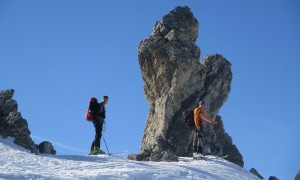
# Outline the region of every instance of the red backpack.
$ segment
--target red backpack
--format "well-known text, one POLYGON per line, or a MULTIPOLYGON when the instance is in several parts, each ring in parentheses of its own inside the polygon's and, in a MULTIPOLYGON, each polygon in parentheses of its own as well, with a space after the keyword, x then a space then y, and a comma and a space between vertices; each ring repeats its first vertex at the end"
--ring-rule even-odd
POLYGON ((93 97, 89 100, 89 105, 87 111, 85 115, 86 120, 89 121, 94 121, 96 117, 95 118, 95 114, 97 110, 98 105, 98 101, 97 98, 93 97))

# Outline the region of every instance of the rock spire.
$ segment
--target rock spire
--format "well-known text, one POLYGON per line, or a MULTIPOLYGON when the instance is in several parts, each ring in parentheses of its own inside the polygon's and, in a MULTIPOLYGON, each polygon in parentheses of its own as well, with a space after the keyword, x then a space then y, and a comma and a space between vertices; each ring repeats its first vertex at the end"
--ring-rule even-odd
POLYGON ((205 153, 211 153, 219 155, 232 154, 228 159, 243 167, 243 159, 229 135, 225 133, 221 117, 217 115, 221 107, 227 99, 230 91, 232 78, 231 63, 221 55, 217 54, 206 56, 200 63, 200 49, 195 43, 198 36, 198 22, 188 7, 177 7, 161 19, 161 21, 156 23, 153 31, 151 35, 140 43, 138 49, 138 58, 144 84, 144 90, 146 98, 150 106, 148 117, 141 145, 140 154, 136 155, 129 155, 128 159, 160 161, 176 161, 178 156, 189 156, 192 152, 193 129, 185 127, 183 120, 183 111, 194 109, 201 99, 206 102, 206 114, 219 122, 220 126, 213 127, 205 123, 204 140, 205 153))

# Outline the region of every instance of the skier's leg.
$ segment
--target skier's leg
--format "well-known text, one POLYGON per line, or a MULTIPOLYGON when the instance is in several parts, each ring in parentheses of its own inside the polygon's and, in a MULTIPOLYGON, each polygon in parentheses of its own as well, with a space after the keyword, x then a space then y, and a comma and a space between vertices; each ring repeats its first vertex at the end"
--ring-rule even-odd
POLYGON ((90 154, 95 154, 95 150, 97 139, 97 125, 95 124, 97 124, 94 120, 93 123, 95 130, 95 136, 93 141, 91 145, 90 154))
POLYGON ((198 142, 199 144, 198 140, 199 142, 197 130, 194 131, 193 144, 193 153, 197 153, 198 149, 198 142))
POLYGON ((203 137, 203 125, 201 124, 200 126, 200 130, 197 135, 198 141, 197 153, 198 153, 202 154, 203 140, 202 141, 203 137))
POLYGON ((94 143, 94 147, 96 147, 100 149, 100 141, 102 133, 101 130, 102 130, 101 125, 102 124, 98 122, 94 124, 95 128, 95 136, 94 143))
POLYGON ((201 153, 202 155, 202 149, 203 145, 202 138, 202 132, 198 132, 197 138, 198 140, 197 153, 201 153))

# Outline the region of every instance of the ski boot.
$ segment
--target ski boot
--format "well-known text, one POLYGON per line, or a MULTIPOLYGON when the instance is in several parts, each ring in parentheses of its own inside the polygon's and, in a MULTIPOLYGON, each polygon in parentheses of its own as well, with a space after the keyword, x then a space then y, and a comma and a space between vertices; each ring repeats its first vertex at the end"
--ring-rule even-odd
POLYGON ((101 150, 99 149, 101 148, 95 147, 94 148, 90 150, 90 154, 88 155, 94 155, 105 154, 105 152, 101 150))
POLYGON ((206 159, 205 156, 200 153, 198 153, 194 152, 193 155, 193 159, 201 159, 199 160, 203 159, 206 159))

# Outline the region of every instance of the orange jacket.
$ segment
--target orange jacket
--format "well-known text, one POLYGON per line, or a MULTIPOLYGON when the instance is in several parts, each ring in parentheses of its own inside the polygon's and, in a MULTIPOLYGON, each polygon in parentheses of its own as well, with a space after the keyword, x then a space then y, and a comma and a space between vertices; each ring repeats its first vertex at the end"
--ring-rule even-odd
POLYGON ((216 123, 210 118, 205 115, 203 111, 203 107, 198 107, 194 109, 194 122, 197 128, 198 126, 199 128, 201 122, 199 121, 202 119, 203 119, 211 123, 212 124, 216 123))

